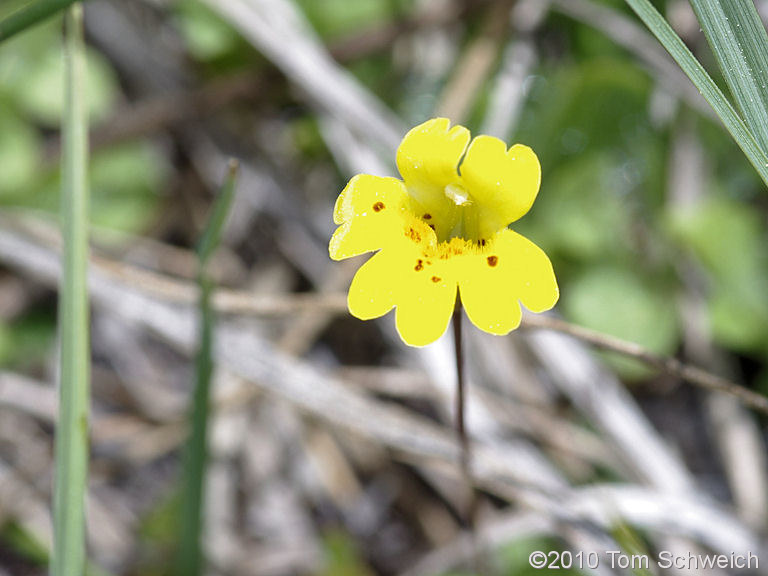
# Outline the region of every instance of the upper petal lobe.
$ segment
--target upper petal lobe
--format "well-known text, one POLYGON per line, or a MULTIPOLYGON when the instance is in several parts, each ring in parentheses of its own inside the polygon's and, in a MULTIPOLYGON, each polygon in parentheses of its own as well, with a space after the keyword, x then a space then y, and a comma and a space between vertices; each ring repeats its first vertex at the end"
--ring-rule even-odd
POLYGON ((449 120, 444 118, 436 118, 428 121, 414 128, 407 133, 397 151, 397 166, 411 197, 413 209, 417 216, 423 217, 426 213, 441 238, 453 228, 457 215, 457 208, 455 203, 448 199, 445 190, 450 185, 460 185, 461 181, 458 172, 458 164, 465 151, 470 138, 470 133, 466 128, 457 125, 451 128, 449 120))
POLYGON ((470 193, 478 211, 479 232, 480 238, 486 238, 524 215, 529 210, 535 199, 539 189, 541 176, 540 164, 536 155, 529 147, 519 144, 514 145, 508 151, 505 143, 497 138, 488 136, 478 136, 472 140, 460 168, 463 184, 470 193))

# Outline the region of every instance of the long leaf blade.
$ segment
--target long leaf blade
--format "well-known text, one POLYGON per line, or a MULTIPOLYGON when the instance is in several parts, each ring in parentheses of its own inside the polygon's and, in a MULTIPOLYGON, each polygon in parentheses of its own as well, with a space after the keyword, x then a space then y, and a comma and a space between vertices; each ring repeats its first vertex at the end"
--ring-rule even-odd
POLYGON ((229 160, 228 170, 228 174, 219 196, 216 200, 210 214, 206 227, 197 247, 198 258, 200 263, 204 267, 217 248, 220 241, 222 231, 227 218, 229 214, 235 191, 236 183, 236 178, 239 167, 239 163, 235 159, 229 160))
POLYGON ((87 118, 85 95, 85 62, 81 5, 71 6, 65 16, 65 85, 66 101, 63 125, 62 207, 62 224, 64 245, 63 262, 63 275, 60 292, 59 319, 60 346, 59 371, 59 416, 56 428, 54 514, 54 552, 50 571, 53 576, 82 575, 85 565, 85 499, 88 469, 88 432, 90 385, 90 354, 88 297, 86 283, 88 253, 87 118))
POLYGON ((18 10, 0 22, 0 44, 15 35, 22 32, 61 11, 80 0, 38 0, 18 10))
POLYGON ((191 417, 191 432, 186 448, 184 468, 184 492, 182 506, 182 523, 177 570, 178 576, 198 576, 204 572, 205 563, 202 550, 203 514, 205 495, 204 488, 208 456, 207 445, 210 400, 213 371, 213 355, 215 315, 211 303, 214 285, 208 274, 207 265, 218 246, 234 198, 239 164, 234 159, 229 162, 228 173, 220 194, 215 202, 197 249, 199 266, 198 285, 200 293, 198 307, 200 318, 200 344, 195 360, 196 378, 191 417))
POLYGON ((676 33, 648 0, 626 0, 627 4, 631 7, 676 61, 708 102, 762 179, 768 186, 768 157, 760 147, 752 134, 723 93, 676 33))
POLYGON ((721 69, 725 79, 745 122, 764 152, 768 153, 768 63, 768 35, 752 0, 690 0, 694 10, 721 69))

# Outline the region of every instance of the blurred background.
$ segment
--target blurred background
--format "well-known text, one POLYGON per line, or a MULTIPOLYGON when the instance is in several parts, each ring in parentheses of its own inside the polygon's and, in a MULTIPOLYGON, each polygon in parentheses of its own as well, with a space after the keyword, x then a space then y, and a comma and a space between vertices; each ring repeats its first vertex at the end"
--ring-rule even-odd
MULTIPOLYGON (((91 123, 93 411, 88 550, 93 574, 168 575, 179 536, 181 455, 194 376, 196 246, 232 157, 241 163, 236 198, 211 270, 218 286, 213 417, 207 487, 205 548, 211 575, 364 575, 471 574, 464 559, 473 546, 464 529, 470 493, 457 468, 452 429, 454 370, 450 337, 418 351, 398 341, 392 315, 366 324, 346 314, 344 292, 362 260, 335 264, 327 256, 333 202, 354 173, 395 174, 395 148, 408 127, 444 115, 472 130, 532 146, 541 160, 544 181, 534 208, 514 228, 546 249, 562 287, 556 316, 705 368, 760 392, 768 392, 768 197, 757 175, 687 79, 621 0, 90 0, 85 9, 91 123)), ((615 354, 596 353, 577 340, 552 332, 525 328, 500 339, 470 330, 466 333, 470 397, 468 427, 476 442, 474 466, 480 496, 477 544, 496 574, 528 574, 528 553, 541 550, 725 553, 765 551, 768 520, 765 421, 726 396, 703 391, 615 354)), ((58 277, 59 129, 63 106, 60 18, 54 18, 0 45, 0 575, 45 574, 51 535, 52 434, 56 408, 56 286, 58 277)), ((719 72, 687 1, 653 2, 717 79, 719 72)), ((0 19, 24 3, 3 0, 0 19)), ((595 573, 625 573, 603 564, 595 573)))

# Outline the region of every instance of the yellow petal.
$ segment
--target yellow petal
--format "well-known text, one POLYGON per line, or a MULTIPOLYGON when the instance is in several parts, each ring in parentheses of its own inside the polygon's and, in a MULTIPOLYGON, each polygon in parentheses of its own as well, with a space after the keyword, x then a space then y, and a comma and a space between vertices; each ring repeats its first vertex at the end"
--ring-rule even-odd
POLYGON ((334 234, 329 245, 329 254, 335 261, 382 248, 393 236, 393 231, 402 229, 402 224, 408 202, 408 197, 402 182, 396 179, 366 175, 358 175, 351 179, 337 200, 334 210, 334 222, 341 225, 334 234))
POLYGON ((420 244, 409 240, 386 247, 369 259, 358 271, 353 280, 348 293, 348 305, 351 315, 364 320, 380 317, 396 306, 396 326, 403 341, 412 346, 421 346, 431 343, 442 335, 447 326, 455 304, 457 281, 445 261, 424 254, 425 243, 420 244))
POLYGON ((558 287, 550 261, 544 252, 528 239, 506 228, 493 237, 481 253, 465 257, 456 263, 460 268, 459 289, 462 302, 469 318, 480 329, 495 334, 505 334, 519 326, 521 318, 520 301, 533 312, 540 312, 551 308, 557 301, 559 294, 558 287))
POLYGON ((352 281, 348 294, 348 307, 351 314, 359 319, 368 320, 382 316, 391 310, 395 305, 398 285, 396 281, 397 273, 403 268, 396 258, 392 258, 386 251, 381 251, 372 256, 356 273, 352 281))
POLYGON ((529 147, 519 144, 514 145, 508 151, 505 143, 497 138, 486 136, 478 136, 471 142, 460 168, 463 184, 471 196, 478 213, 479 238, 486 238, 524 215, 531 207, 539 190, 541 174, 539 161, 535 154, 529 147))
POLYGON ((396 311, 396 325, 398 332, 405 343, 412 346, 424 346, 437 340, 446 330, 455 306, 457 285, 454 277, 447 274, 443 266, 430 266, 421 271, 416 279, 412 277, 399 296, 396 311))
POLYGON ((469 130, 458 125, 451 128, 449 120, 444 118, 436 118, 428 121, 410 130, 404 138, 398 149, 396 158, 398 169, 404 180, 412 201, 412 210, 419 217, 431 216, 427 220, 434 225, 440 239, 444 239, 456 223, 457 215, 457 205, 446 196, 446 187, 451 185, 458 186, 461 182, 458 172, 458 165, 470 139, 469 130))

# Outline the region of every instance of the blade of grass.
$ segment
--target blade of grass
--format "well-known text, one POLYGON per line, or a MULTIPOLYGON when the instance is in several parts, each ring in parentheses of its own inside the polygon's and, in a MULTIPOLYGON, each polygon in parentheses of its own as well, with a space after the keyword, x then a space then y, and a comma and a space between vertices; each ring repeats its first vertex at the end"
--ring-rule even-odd
POLYGON ((201 542, 203 528, 204 490, 207 459, 207 437, 211 381, 213 369, 212 353, 214 336, 214 314, 211 301, 214 286, 207 272, 207 264, 219 244, 223 227, 230 210, 235 190, 238 165, 233 159, 229 166, 229 174, 215 203, 197 250, 199 267, 198 275, 200 327, 200 344, 196 360, 196 377, 192 413, 192 431, 187 445, 184 472, 184 493, 182 507, 182 528, 178 562, 178 576, 197 576, 203 573, 204 563, 201 542))
POLYGON ((239 167, 237 161, 233 159, 229 162, 227 181, 226 179, 220 195, 213 207, 206 226, 197 248, 198 259, 201 267, 201 271, 206 267, 209 260, 217 248, 219 244, 224 225, 229 214, 234 196, 237 172, 239 167))
POLYGON ((751 131, 763 151, 768 154, 768 57, 768 35, 752 0, 690 0, 695 12, 744 121, 751 131))
POLYGON ((81 5, 75 5, 69 8, 65 16, 65 43, 64 47, 66 108, 63 123, 63 152, 62 183, 63 273, 59 303, 59 334, 60 338, 59 381, 60 406, 55 443, 54 550, 50 573, 54 576, 69 576, 83 574, 85 562, 85 499, 88 469, 88 444, 90 369, 88 298, 86 280, 88 254, 87 119, 85 95, 85 64, 81 5))
POLYGON ((18 10, 0 22, 0 43, 25 30, 37 24, 59 12, 67 8, 79 0, 38 0, 18 10))
POLYGON ((676 61, 714 110, 726 128, 752 164, 764 182, 768 185, 768 158, 758 145, 753 135, 739 116, 731 104, 706 71, 667 22, 652 5, 649 0, 626 0, 627 4, 631 7, 676 61))

